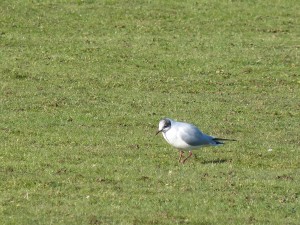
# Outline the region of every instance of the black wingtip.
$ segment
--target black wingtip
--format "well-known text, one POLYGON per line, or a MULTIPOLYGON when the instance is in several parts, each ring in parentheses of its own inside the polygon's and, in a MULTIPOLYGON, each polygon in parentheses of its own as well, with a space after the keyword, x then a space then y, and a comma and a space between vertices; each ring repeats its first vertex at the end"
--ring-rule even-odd
MULTIPOLYGON (((236 139, 232 139, 218 138, 213 138, 213 140, 217 142, 221 141, 238 141, 236 139)), ((221 143, 223 142, 219 142, 221 143)))
POLYGON ((222 142, 214 140, 217 145, 223 145, 225 143, 223 142, 222 142))

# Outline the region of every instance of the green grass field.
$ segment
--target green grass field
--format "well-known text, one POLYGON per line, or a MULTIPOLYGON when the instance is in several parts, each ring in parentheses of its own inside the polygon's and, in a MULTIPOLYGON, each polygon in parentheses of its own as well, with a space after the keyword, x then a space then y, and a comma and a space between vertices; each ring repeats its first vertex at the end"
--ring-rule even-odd
POLYGON ((0 224, 235 224, 300 224, 300 159, 299 155, 300 111, 300 6, 297 0, 262 1, 170 0, 2 0, 0 4, 0 168, 0 224), (194 152, 195 156, 183 165, 177 162, 178 152, 166 143, 162 136, 155 136, 159 121, 163 116, 195 124, 204 132, 214 136, 239 139, 220 147, 204 148, 194 152))

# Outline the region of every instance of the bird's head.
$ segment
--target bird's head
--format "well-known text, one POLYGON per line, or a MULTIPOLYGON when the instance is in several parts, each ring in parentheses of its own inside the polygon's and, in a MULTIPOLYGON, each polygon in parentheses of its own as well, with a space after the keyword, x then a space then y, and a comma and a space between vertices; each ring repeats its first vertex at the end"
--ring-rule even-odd
POLYGON ((169 130, 171 127, 171 119, 167 118, 163 118, 165 119, 160 120, 159 125, 158 131, 157 131, 156 135, 161 132, 165 132, 169 130))

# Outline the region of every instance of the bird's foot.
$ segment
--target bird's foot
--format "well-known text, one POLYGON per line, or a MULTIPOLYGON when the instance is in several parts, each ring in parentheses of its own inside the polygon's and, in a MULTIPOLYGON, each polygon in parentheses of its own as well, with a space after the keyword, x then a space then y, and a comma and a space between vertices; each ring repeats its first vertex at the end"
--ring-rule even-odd
POLYGON ((184 159, 180 161, 183 165, 184 164, 188 158, 189 158, 193 155, 191 151, 189 151, 189 155, 184 159))

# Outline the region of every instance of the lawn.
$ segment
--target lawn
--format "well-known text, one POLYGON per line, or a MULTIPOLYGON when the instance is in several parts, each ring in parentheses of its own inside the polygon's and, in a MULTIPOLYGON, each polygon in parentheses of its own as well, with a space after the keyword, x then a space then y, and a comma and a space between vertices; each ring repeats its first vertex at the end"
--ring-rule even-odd
POLYGON ((300 159, 299 155, 300 111, 300 6, 296 0, 255 1, 165 0, 2 0, 0 4, 0 194, 0 224, 249 224, 300 224, 300 159), (159 120, 166 117, 195 124, 204 132, 219 137, 238 139, 221 147, 210 147, 194 151, 194 156, 183 165, 177 162, 178 152, 166 143, 162 136, 155 136, 159 120))

